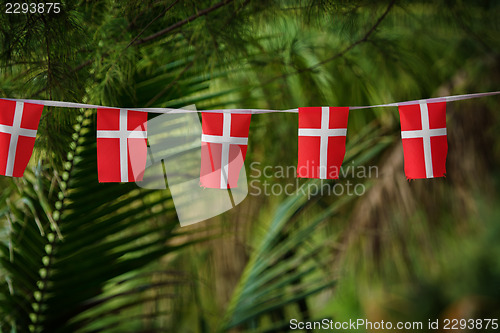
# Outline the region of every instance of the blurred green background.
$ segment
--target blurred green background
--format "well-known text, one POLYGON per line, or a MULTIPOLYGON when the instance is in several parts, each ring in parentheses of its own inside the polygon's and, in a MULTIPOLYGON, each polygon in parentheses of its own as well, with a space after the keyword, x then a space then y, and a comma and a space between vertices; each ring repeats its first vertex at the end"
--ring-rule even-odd
MULTIPOLYGON (((95 110, 44 108, 33 157, 24 178, 0 178, 0 332, 289 332, 291 319, 314 321, 326 318, 336 321, 366 319, 375 322, 422 322, 426 332, 428 320, 439 319, 441 332, 445 318, 500 319, 500 214, 499 203, 500 127, 498 96, 447 104, 449 150, 446 179, 406 181, 396 107, 350 111, 345 166, 378 168, 372 177, 347 177, 329 185, 362 184, 364 195, 316 195, 299 191, 292 195, 256 195, 256 190, 234 209, 204 222, 180 228, 169 192, 140 189, 134 184, 98 184, 96 163, 95 110)), ((2 3, 0 18, 0 97, 48 99, 124 107, 181 107, 195 103, 198 110, 220 108, 256 108, 289 109, 304 106, 345 106, 368 105, 459 94, 500 90, 500 3, 496 1, 463 1, 193 0, 64 0, 60 12, 5 14, 7 2, 2 3)), ((252 117, 246 168, 252 184, 296 184, 295 175, 264 177, 248 166, 259 161, 259 168, 297 165, 297 114, 258 114, 252 117)), ((299 179, 298 186, 316 186, 319 181, 299 179)), ((455 330, 459 332, 494 331, 491 327, 455 330)))

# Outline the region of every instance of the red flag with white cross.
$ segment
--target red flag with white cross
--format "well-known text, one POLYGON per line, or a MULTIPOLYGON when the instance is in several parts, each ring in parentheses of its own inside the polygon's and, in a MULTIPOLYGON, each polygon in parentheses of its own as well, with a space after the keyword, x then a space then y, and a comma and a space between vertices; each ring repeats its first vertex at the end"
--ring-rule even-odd
POLYGON ((236 188, 241 169, 244 165, 244 161, 247 150, 249 129, 251 118, 251 114, 240 114, 222 113, 202 112, 202 136, 200 178, 200 184, 202 187, 223 189, 236 188))
POLYGON ((299 109, 298 154, 298 159, 297 176, 303 178, 335 179, 339 178, 340 169, 345 155, 345 150, 349 107, 304 107, 299 109))
POLYGON ((448 147, 447 142, 446 119, 446 102, 428 103, 422 100, 419 104, 407 105, 399 105, 399 110, 401 125, 401 132, 404 155, 404 166, 405 174, 408 179, 412 179, 444 177, 446 173, 446 159, 448 147))
POLYGON ((131 111, 124 109, 98 109, 97 114, 97 150, 98 176, 99 182, 132 182, 142 180, 146 164, 147 152, 147 112, 131 111))
POLYGON ((0 174, 13 177, 22 177, 33 152, 36 135, 40 119, 43 109, 43 105, 39 105, 17 101, 0 100, 0 174))

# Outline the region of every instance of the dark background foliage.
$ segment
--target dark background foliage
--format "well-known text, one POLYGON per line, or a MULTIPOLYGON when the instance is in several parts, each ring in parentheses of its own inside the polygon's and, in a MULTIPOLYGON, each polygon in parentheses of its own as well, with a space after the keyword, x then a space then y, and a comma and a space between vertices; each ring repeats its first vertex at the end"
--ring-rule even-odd
MULTIPOLYGON (((305 320, 366 318, 372 321, 422 321, 438 318, 500 318, 498 205, 500 147, 497 97, 449 103, 447 113, 449 149, 446 178, 408 182, 404 177, 397 110, 393 108, 357 110, 350 113, 345 166, 377 167, 378 173, 370 178, 347 177, 337 182, 345 186, 349 180, 367 188, 363 196, 297 194, 264 196, 251 187, 249 196, 234 209, 202 223, 180 228, 169 192, 139 189, 135 184, 101 184, 97 183, 94 110, 44 108, 34 154, 23 179, 0 178, 0 332, 265 332, 288 331, 290 318, 305 320)), ((218 108, 261 108, 288 109, 304 106, 345 106, 368 105, 457 94, 498 90, 500 5, 497 1, 341 1, 234 0, 102 1, 61 1, 61 13, 5 14, 5 2, 0 17, 0 97, 47 99, 125 107, 183 107, 194 103, 198 110, 218 108)), ((250 180, 272 184, 295 184, 295 177, 260 177, 248 166, 254 161, 273 168, 296 165, 297 148, 297 116, 293 114, 268 114, 252 116, 246 169, 250 180)), ((299 179, 297 185, 318 185, 318 181, 299 179)))

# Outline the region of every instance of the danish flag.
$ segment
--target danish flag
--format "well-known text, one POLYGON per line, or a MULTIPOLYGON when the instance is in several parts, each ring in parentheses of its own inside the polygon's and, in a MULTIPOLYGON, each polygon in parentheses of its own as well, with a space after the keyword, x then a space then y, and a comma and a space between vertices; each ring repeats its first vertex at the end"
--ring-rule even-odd
POLYGON ((218 188, 223 189, 236 188, 240 171, 243 166, 247 150, 249 127, 251 119, 251 114, 212 113, 202 112, 202 136, 200 178, 200 182, 201 186, 209 188, 218 188))
POLYGON ((142 180, 146 164, 147 152, 147 112, 131 111, 124 109, 98 109, 97 114, 97 150, 98 176, 99 182, 130 182, 142 180))
POLYGON ((406 177, 409 179, 444 177, 446 173, 445 165, 448 147, 447 142, 446 119, 446 102, 432 103, 422 101, 418 104, 410 105, 400 105, 399 110, 401 125, 401 132, 404 155, 404 166, 406 177))
POLYGON ((347 107, 305 107, 299 108, 298 155, 298 159, 297 176, 303 178, 336 179, 339 177, 340 168, 344 158, 349 108, 347 107))
POLYGON ((0 100, 0 174, 5 176, 22 177, 29 161, 34 147, 35 139, 43 107, 44 106, 16 101, 0 100))

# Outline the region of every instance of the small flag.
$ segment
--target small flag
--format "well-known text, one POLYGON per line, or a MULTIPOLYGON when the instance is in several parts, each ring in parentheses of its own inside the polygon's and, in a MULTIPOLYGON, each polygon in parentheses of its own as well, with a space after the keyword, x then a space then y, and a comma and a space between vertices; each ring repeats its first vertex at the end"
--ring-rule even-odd
POLYGON ((299 108, 298 155, 298 162, 297 173, 298 177, 303 178, 335 179, 339 178, 340 169, 345 155, 345 150, 349 107, 305 107, 299 108))
POLYGON ((13 177, 22 177, 33 152, 36 135, 39 123, 43 109, 43 105, 39 105, 17 101, 0 100, 0 174, 13 177))
POLYGON ((142 179, 146 164, 147 152, 147 112, 129 111, 125 109, 98 109, 97 114, 97 150, 98 176, 99 182, 131 182, 143 180, 142 179))
POLYGON ((240 171, 243 166, 247 150, 249 129, 251 118, 251 114, 212 113, 206 112, 202 112, 202 136, 200 178, 200 183, 202 187, 223 189, 236 188, 240 171))
POLYGON ((446 119, 446 102, 432 103, 422 101, 418 104, 408 105, 400 105, 399 110, 401 125, 401 132, 404 155, 404 166, 406 177, 409 179, 444 177, 446 173, 446 159, 448 147, 447 142, 446 119))

